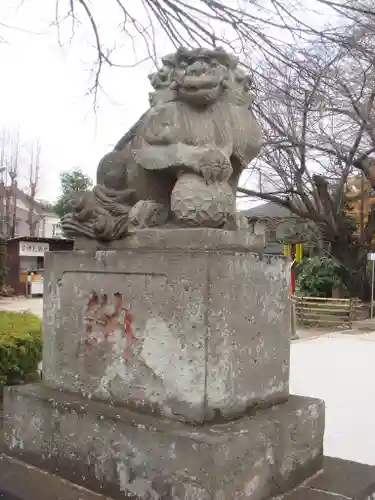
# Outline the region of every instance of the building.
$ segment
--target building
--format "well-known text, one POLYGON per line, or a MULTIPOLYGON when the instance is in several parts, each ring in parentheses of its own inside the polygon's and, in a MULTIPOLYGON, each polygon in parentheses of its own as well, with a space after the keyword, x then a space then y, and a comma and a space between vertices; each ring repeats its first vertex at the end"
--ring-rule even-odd
POLYGON ((19 295, 22 294, 30 295, 43 293, 43 281, 44 259, 45 252, 52 251, 68 251, 73 250, 74 240, 63 238, 48 238, 42 237, 20 236, 22 237, 11 238, 7 240, 6 249, 8 273, 7 271, 6 283, 19 295))
POLYGON ((63 237, 59 217, 54 213, 49 203, 33 200, 29 196, 17 187, 14 190, 10 187, 6 187, 0 182, 0 232, 9 237, 16 237, 33 236, 43 238, 59 238, 63 237), (14 212, 13 208, 15 203, 16 208, 14 212))
POLYGON ((258 205, 246 210, 241 211, 241 215, 246 217, 251 233, 259 238, 262 237, 264 241, 264 245, 266 253, 283 254, 283 242, 294 234, 298 233, 300 226, 305 223, 302 219, 286 208, 271 202, 267 202, 258 205))
POLYGON ((45 238, 63 238, 63 234, 60 222, 60 217, 53 213, 50 209, 46 208, 43 213, 43 217, 41 219, 38 230, 38 236, 45 238))
POLYGON ((48 203, 33 199, 17 187, 6 187, 0 182, 0 233, 6 236, 6 258, 7 268, 6 283, 18 294, 41 294, 43 290, 44 253, 48 251, 73 250, 73 240, 64 238, 61 229, 59 217, 55 214, 48 203))

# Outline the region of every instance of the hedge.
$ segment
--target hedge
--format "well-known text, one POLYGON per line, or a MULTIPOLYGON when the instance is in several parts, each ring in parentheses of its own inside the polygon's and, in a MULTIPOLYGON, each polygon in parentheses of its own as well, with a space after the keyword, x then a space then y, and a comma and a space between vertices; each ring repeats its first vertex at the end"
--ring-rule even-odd
POLYGON ((16 384, 27 381, 29 376, 33 376, 36 372, 42 357, 42 347, 43 343, 42 334, 42 324, 40 318, 30 313, 21 313, 0 311, 0 386, 16 384))

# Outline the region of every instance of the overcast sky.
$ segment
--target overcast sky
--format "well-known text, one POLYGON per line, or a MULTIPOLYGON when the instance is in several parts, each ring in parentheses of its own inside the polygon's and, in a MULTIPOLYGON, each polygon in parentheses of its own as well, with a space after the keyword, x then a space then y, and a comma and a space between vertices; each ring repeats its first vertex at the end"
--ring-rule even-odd
MULTIPOLYGON (((24 141, 39 138, 42 144, 43 171, 38 196, 54 202, 59 193, 59 171, 78 166, 94 178, 99 160, 119 139, 148 107, 148 93, 151 89, 147 76, 153 68, 153 63, 149 61, 128 69, 105 69, 101 80, 107 95, 100 94, 97 111, 93 112, 93 96, 87 93, 92 83, 92 72, 95 50, 92 45, 92 35, 88 25, 79 28, 70 42, 71 24, 65 21, 60 31, 52 24, 55 18, 55 0, 0 0, 0 34, 4 41, 0 45, 1 76, 0 81, 0 126, 20 126, 21 136, 24 141), (59 46, 59 35, 62 42, 59 46)), ((95 5, 97 17, 100 21, 100 28, 109 44, 119 41, 115 27, 121 21, 109 8, 116 3, 103 1, 90 4, 95 5)), ((131 44, 124 44, 117 48, 116 57, 124 58, 118 62, 131 64, 143 59, 146 54, 144 48, 137 45, 135 54, 131 44)), ((158 34, 159 56, 170 51, 171 47, 162 33, 158 34)), ((69 4, 61 0, 60 5, 69 4)), ((67 11, 61 11, 61 16, 67 11)))
MULTIPOLYGON (((0 26, 0 33, 5 42, 0 44, 0 126, 20 126, 21 136, 25 141, 34 138, 40 138, 42 146, 43 173, 39 196, 53 201, 59 193, 59 172, 77 165, 94 178, 98 161, 108 151, 147 108, 150 88, 147 76, 152 68, 152 63, 148 62, 131 69, 106 70, 102 80, 109 98, 101 94, 97 111, 93 112, 93 95, 86 95, 93 79, 91 74, 93 53, 88 42, 90 38, 88 33, 79 33, 70 45, 65 32, 63 47, 59 46, 56 26, 49 26, 54 19, 53 0, 26 0, 20 8, 16 8, 17 0, 0 0, 0 22, 10 26, 31 30, 39 34, 29 33, 0 26)), ((132 63, 135 57, 130 50, 126 61, 132 63)))

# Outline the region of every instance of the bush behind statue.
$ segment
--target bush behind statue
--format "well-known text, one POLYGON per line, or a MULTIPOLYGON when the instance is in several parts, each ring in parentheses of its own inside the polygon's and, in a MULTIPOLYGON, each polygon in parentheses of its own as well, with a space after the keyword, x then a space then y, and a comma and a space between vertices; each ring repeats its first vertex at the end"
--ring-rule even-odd
POLYGON ((40 318, 30 313, 4 312, 0 311, 0 386, 16 384, 27 381, 30 376, 35 374, 42 357, 42 348, 43 344, 42 329, 42 323, 40 318))
POLYGON ((314 256, 303 260, 297 267, 297 274, 296 283, 298 292, 304 295, 314 297, 332 297, 332 292, 334 288, 344 287, 341 275, 341 269, 334 259, 327 256, 314 256))

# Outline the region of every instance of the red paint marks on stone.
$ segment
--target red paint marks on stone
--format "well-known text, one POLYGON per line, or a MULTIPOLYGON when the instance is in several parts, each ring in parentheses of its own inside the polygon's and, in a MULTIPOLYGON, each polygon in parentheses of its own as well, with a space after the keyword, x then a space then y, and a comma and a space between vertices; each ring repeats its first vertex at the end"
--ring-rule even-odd
MULTIPOLYGON (((124 310, 124 333, 125 339, 126 337, 128 341, 130 346, 134 343, 135 339, 132 329, 132 316, 128 310, 124 310)), ((133 352, 132 351, 130 347, 125 348, 124 357, 125 360, 130 360, 132 357, 133 352)))
POLYGON ((112 302, 109 300, 107 295, 103 294, 100 298, 96 292, 92 292, 86 308, 86 312, 84 320, 86 337, 85 344, 85 352, 91 351, 94 344, 98 344, 104 341, 107 342, 111 336, 113 336, 116 331, 120 331, 122 338, 126 339, 128 346, 125 348, 123 357, 127 362, 131 359, 133 354, 131 346, 136 340, 133 334, 132 324, 133 318, 129 310, 124 304, 124 299, 121 293, 114 293, 112 302))
POLYGON ((126 348, 124 352, 124 360, 127 361, 131 360, 132 358, 133 352, 128 348, 126 348))

